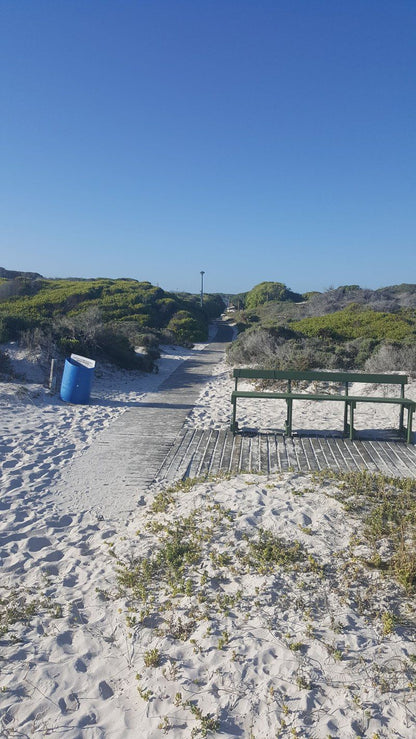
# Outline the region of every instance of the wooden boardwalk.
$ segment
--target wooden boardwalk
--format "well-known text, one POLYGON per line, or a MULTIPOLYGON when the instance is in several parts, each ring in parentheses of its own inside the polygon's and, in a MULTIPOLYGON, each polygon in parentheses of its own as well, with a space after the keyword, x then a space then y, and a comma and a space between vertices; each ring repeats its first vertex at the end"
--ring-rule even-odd
POLYGON ((398 477, 416 477, 416 447, 397 440, 374 440, 364 439, 351 441, 340 437, 314 436, 295 436, 288 438, 276 433, 240 434, 234 436, 229 430, 197 429, 184 429, 180 433, 166 456, 157 474, 157 480, 173 481, 190 477, 205 477, 222 473, 251 472, 269 474, 290 470, 310 472, 329 468, 340 471, 353 471, 362 470, 398 477))
POLYGON ((191 360, 180 365, 155 393, 150 393, 133 405, 100 434, 91 446, 67 467, 51 494, 56 504, 66 511, 92 510, 105 517, 127 516, 142 501, 153 484, 176 481, 188 477, 205 477, 222 473, 254 472, 267 474, 289 470, 308 471, 324 469, 351 470, 363 469, 392 476, 416 477, 416 447, 387 436, 380 440, 365 438, 352 442, 336 436, 324 436, 305 433, 289 439, 278 433, 240 433, 235 436, 228 430, 186 429, 185 422, 202 388, 211 377, 213 369, 223 356, 225 345, 232 337, 230 326, 220 324, 216 340, 191 360))

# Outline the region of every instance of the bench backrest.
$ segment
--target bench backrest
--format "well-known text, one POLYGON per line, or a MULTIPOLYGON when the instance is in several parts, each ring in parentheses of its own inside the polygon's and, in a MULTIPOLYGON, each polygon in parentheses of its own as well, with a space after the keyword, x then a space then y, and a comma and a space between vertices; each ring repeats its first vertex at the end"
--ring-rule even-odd
POLYGON ((408 376, 401 374, 379 374, 355 372, 327 371, 321 371, 307 370, 303 371, 293 370, 243 369, 245 368, 236 368, 233 372, 234 378, 257 379, 284 380, 302 380, 336 382, 340 382, 347 383, 351 382, 383 384, 394 384, 404 386, 408 381, 408 376))

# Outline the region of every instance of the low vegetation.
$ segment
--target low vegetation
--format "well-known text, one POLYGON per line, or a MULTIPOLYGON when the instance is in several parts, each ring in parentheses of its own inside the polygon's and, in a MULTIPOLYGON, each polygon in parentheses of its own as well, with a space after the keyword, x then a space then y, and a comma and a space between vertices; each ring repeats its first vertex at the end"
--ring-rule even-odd
POLYGON ((128 279, 97 279, 87 280, 65 279, 45 279, 40 276, 3 270, 0 286, 0 344, 15 340, 41 352, 64 354, 72 352, 88 355, 93 358, 104 357, 123 367, 151 370, 161 342, 189 345, 207 338, 209 320, 221 314, 224 304, 220 295, 206 295, 201 309, 199 296, 169 293, 149 283, 128 279), (134 349, 138 346, 145 347, 145 355, 138 356, 134 349))
MULTIPOLYGON (((159 728, 167 731, 177 725, 193 726, 190 736, 202 736, 220 731, 232 719, 238 725, 244 721, 237 696, 253 695, 253 683, 247 671, 248 650, 259 636, 270 648, 274 663, 281 654, 285 655, 284 687, 270 667, 257 685, 252 705, 273 706, 270 716, 270 736, 286 736, 301 718, 307 698, 318 694, 326 680, 333 680, 332 665, 336 664, 336 684, 348 693, 352 708, 368 701, 369 687, 379 698, 390 693, 410 707, 414 703, 416 657, 406 649, 392 661, 385 651, 392 639, 413 644, 416 573, 416 481, 390 478, 365 472, 339 473, 326 470, 310 476, 307 488, 298 475, 286 481, 286 505, 290 506, 290 496, 306 498, 306 506, 313 504, 309 496, 319 493, 323 500, 333 498, 344 507, 350 533, 328 559, 315 525, 306 527, 287 521, 287 529, 280 535, 264 521, 265 525, 231 497, 227 506, 219 502, 213 478, 203 483, 190 479, 157 493, 145 516, 146 520, 121 556, 122 540, 111 545, 118 587, 112 596, 121 603, 128 636, 140 661, 136 687, 142 700, 152 703, 162 719, 159 728), (202 707, 211 693, 215 662, 219 676, 225 674, 228 702, 223 697, 219 714, 203 712, 202 707), (375 646, 382 657, 375 660, 375 646), (364 644, 357 654, 356 642, 364 644)), ((275 505, 278 510, 281 476, 269 477, 261 492, 277 490, 275 505)), ((364 736, 370 723, 370 713, 357 736, 364 736)), ((257 484, 247 477, 247 485, 257 484)))
POLYGON ((293 293, 281 283, 262 283, 244 296, 238 296, 238 301, 244 307, 235 314, 240 337, 229 347, 228 358, 231 364, 254 364, 277 369, 316 369, 320 368, 353 370, 363 369, 374 372, 401 370, 416 372, 416 285, 400 285, 374 291, 361 289, 357 285, 345 286, 322 293, 306 293, 302 296, 293 293))

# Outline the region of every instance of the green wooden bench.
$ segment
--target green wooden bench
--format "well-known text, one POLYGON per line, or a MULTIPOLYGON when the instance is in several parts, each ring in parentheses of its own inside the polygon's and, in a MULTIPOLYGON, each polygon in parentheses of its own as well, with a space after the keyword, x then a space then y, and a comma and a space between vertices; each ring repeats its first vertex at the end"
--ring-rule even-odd
POLYGON ((337 401, 344 403, 344 434, 352 440, 354 436, 354 413, 357 403, 375 403, 396 404, 400 407, 399 424, 399 432, 405 436, 407 443, 411 443, 412 431, 412 419, 416 406, 416 402, 404 397, 404 390, 408 380, 407 376, 400 374, 372 374, 356 372, 326 371, 300 371, 290 370, 286 371, 259 369, 240 369, 234 369, 235 387, 231 397, 232 409, 231 429, 235 435, 238 429, 236 418, 238 398, 275 399, 285 399, 287 406, 287 415, 285 425, 285 435, 290 436, 292 431, 293 400, 337 401), (350 396, 349 391, 350 382, 384 384, 400 387, 400 397, 350 396), (243 391, 238 389, 238 379, 271 380, 283 380, 287 382, 287 390, 283 392, 260 390, 243 391), (333 394, 292 391, 292 385, 294 381, 323 382, 342 384, 344 388, 344 392, 333 394), (404 427, 404 412, 405 408, 407 412, 407 425, 404 427))

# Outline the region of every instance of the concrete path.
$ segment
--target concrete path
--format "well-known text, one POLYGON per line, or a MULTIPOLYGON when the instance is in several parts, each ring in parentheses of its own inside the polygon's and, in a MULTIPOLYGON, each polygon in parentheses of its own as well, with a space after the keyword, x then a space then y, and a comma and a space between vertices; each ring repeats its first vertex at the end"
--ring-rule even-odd
POLYGON ((137 406, 131 407, 102 432, 85 453, 71 463, 59 481, 53 495, 57 504, 68 512, 92 509, 99 515, 111 518, 124 516, 137 505, 150 484, 154 482, 166 456, 173 445, 204 384, 209 381, 214 367, 222 359, 227 343, 232 340, 233 330, 226 324, 218 321, 218 330, 214 341, 192 359, 183 363, 166 379, 155 393, 147 394, 145 402, 138 402, 137 406))

